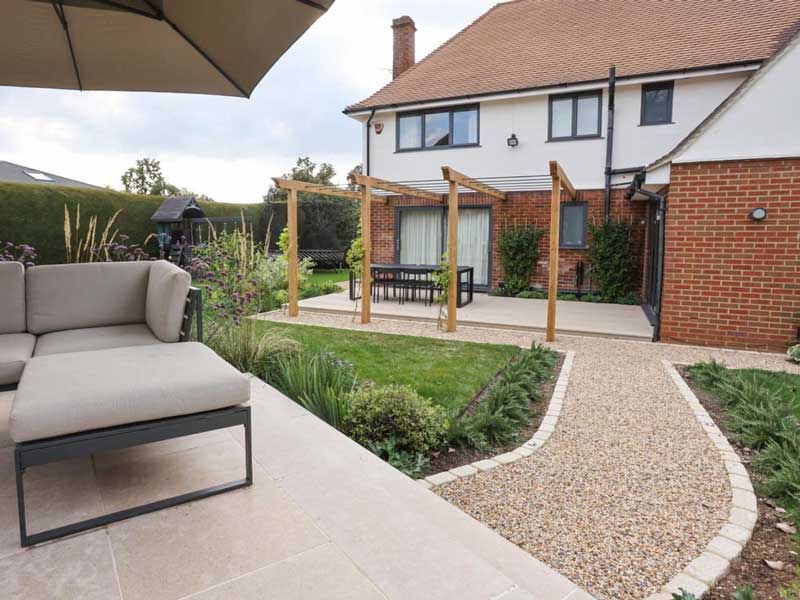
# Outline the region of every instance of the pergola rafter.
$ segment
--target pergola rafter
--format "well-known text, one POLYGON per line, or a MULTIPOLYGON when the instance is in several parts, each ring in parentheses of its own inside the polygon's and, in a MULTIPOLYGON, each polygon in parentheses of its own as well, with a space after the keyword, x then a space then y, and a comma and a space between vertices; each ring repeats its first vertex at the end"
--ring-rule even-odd
POLYGON ((507 200, 507 193, 492 186, 465 175, 448 166, 442 166, 443 178, 449 182, 453 182, 464 188, 502 200, 507 200))
MULTIPOLYGON (((384 191, 399 195, 429 200, 436 202, 444 202, 441 195, 397 182, 393 182, 370 176, 355 174, 351 174, 350 180, 355 183, 362 186, 369 185, 371 189, 384 191)), ((388 202, 388 197, 385 197, 384 201, 388 202)))

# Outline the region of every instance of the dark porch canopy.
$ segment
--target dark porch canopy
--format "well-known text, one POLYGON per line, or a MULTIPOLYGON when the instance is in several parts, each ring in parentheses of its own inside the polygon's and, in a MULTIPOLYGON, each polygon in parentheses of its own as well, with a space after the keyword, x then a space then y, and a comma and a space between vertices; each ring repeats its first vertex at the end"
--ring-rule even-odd
POLYGON ((205 214, 197 202, 195 196, 174 196, 166 199, 155 213, 151 216, 151 221, 158 223, 179 223, 186 219, 191 219, 204 218, 205 214))

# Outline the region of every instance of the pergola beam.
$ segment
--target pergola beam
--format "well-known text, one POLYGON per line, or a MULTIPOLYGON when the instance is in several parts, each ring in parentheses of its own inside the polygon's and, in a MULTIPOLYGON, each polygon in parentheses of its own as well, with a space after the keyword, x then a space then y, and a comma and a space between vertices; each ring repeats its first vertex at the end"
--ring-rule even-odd
POLYGON ((507 200, 507 193, 492 187, 465 175, 448 166, 442 166, 443 178, 460 186, 471 190, 480 193, 502 200, 507 200))
POLYGON ((292 190, 299 192, 312 193, 325 196, 346 198, 354 200, 361 200, 361 195, 357 191, 341 189, 334 186, 328 186, 280 178, 275 177, 273 180, 279 189, 292 190))
POLYGON ((439 202, 443 201, 442 197, 437 194, 402 184, 370 176, 353 173, 350 177, 351 181, 362 186, 369 186, 371 189, 394 193, 400 195, 407 196, 439 202))
POLYGON ((562 187, 573 200, 578 196, 575 189, 564 171, 557 161, 549 162, 552 181, 552 189, 550 223, 549 275, 546 341, 551 342, 555 341, 555 329, 558 288, 560 233, 560 225, 561 193, 562 187))

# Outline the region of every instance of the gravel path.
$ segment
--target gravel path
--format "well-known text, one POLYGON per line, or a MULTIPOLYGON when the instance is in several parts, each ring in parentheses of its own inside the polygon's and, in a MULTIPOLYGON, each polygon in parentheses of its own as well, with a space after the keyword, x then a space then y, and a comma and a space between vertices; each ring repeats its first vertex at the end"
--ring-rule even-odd
MULTIPOLYGON (((564 406, 555 433, 543 448, 519 462, 438 488, 436 492, 600 598, 635 600, 656 591, 700 553, 726 520, 730 506, 728 477, 715 449, 664 369, 662 358, 682 364, 715 358, 731 366, 800 371, 778 355, 620 341, 598 338, 561 336, 554 348, 577 352, 564 406)), ((376 319, 368 330, 527 346, 541 335, 524 332, 461 327, 455 335, 438 332, 431 324, 376 319)), ((365 328, 344 315, 305 314, 292 322, 358 329, 365 328)), ((275 313, 268 318, 286 320, 283 314, 275 313)))

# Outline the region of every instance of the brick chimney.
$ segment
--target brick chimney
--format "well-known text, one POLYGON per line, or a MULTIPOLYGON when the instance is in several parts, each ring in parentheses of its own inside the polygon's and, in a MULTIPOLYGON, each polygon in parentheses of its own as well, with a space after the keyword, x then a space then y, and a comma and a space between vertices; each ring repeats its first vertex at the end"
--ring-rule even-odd
POLYGON ((408 69, 415 64, 415 37, 416 27, 414 21, 408 16, 403 16, 393 20, 392 27, 394 35, 393 48, 393 79, 395 79, 408 69))

